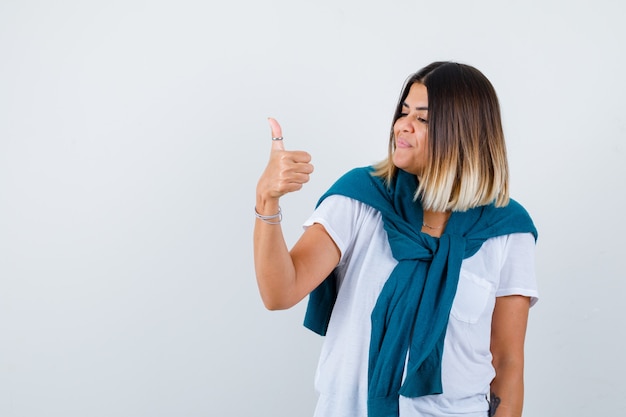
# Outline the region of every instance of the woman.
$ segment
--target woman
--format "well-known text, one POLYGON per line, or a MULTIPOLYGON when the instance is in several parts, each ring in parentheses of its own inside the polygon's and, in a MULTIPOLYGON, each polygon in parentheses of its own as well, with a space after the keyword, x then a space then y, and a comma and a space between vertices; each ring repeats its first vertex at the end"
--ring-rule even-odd
POLYGON ((525 209, 509 198, 506 152, 497 97, 491 84, 476 68, 452 62, 434 62, 411 76, 405 84, 394 115, 387 159, 374 167, 358 168, 347 173, 321 198, 301 237, 289 252, 280 229, 280 196, 300 189, 314 170, 307 152, 284 150, 279 123, 270 118, 273 139, 270 160, 257 185, 254 261, 260 293, 267 309, 288 309, 310 294, 305 326, 325 336, 315 383, 320 395, 315 416, 487 416, 521 416, 523 399, 523 348, 529 308, 537 299, 534 265, 535 228, 525 209))

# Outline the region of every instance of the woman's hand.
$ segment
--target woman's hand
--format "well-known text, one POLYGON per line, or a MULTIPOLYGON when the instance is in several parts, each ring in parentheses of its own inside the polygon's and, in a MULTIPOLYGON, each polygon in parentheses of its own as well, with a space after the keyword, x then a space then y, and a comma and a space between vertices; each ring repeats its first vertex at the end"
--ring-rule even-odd
MULTIPOLYGON (((302 151, 287 151, 284 147, 283 140, 272 140, 269 161, 257 184, 257 211, 261 214, 267 215, 276 213, 278 205, 278 199, 286 193, 297 191, 301 189, 305 183, 309 181, 310 175, 313 171, 313 166, 310 162, 312 157, 306 152, 302 151)), ((275 119, 268 118, 271 128, 272 138, 282 138, 282 130, 279 124, 275 119)))

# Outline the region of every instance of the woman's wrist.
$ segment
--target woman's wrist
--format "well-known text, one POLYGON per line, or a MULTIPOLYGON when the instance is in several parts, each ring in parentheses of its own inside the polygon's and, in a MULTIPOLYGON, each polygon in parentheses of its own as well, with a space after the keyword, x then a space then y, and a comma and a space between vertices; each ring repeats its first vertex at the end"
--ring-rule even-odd
POLYGON ((276 215, 280 212, 279 199, 275 198, 265 198, 261 196, 257 196, 256 200, 255 211, 257 215, 264 216, 272 216, 276 215))
POLYGON ((261 221, 267 224, 273 225, 277 225, 281 223, 282 219, 282 212, 279 206, 278 209, 277 213, 269 215, 263 215, 259 213, 255 206, 255 217, 261 221))

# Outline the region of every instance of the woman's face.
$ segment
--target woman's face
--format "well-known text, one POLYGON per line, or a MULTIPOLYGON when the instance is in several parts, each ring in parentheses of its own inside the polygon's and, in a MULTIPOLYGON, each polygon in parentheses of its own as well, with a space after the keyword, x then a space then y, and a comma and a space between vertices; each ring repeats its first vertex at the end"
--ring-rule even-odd
POLYGON ((402 105, 401 115, 394 124, 393 128, 394 132, 395 148, 392 159, 395 166, 398 168, 418 176, 420 176, 426 164, 427 158, 428 124, 428 99, 426 87, 422 84, 418 83, 414 83, 410 88, 408 95, 402 105))

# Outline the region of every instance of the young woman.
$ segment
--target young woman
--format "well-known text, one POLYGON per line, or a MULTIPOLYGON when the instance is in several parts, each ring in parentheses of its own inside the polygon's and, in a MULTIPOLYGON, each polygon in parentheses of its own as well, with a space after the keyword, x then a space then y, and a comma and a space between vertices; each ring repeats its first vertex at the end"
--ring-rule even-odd
POLYGON ((394 114, 387 158, 376 166, 357 168, 342 176, 320 200, 312 216, 306 221, 304 234, 290 251, 281 232, 280 196, 300 189, 313 171, 310 155, 301 151, 285 151, 280 126, 271 118, 272 148, 269 162, 257 185, 254 260, 260 293, 267 309, 288 309, 310 294, 305 325, 325 337, 316 377, 319 398, 316 417, 444 416, 522 416, 524 343, 529 308, 537 299, 534 265, 535 227, 525 210, 509 197, 507 160, 498 100, 490 81, 472 66, 449 62, 434 62, 408 78, 394 114))

